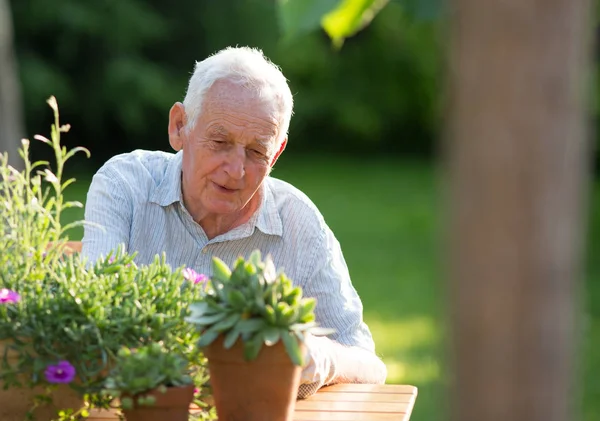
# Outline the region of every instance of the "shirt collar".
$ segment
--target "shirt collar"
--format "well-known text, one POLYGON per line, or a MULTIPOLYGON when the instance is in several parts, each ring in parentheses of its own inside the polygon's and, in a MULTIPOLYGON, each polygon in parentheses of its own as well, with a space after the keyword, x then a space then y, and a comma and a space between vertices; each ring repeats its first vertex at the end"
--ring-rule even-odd
POLYGON ((182 202, 181 183, 182 155, 183 151, 178 151, 169 162, 164 177, 151 196, 150 201, 161 206, 168 206, 176 202, 182 202))
POLYGON ((271 177, 266 177, 262 184, 262 199, 260 207, 257 211, 258 212, 258 216, 256 220, 256 227, 264 233, 270 235, 282 236, 283 234, 282 221, 276 204, 274 195, 271 186, 271 177))
MULTIPOLYGON (((253 232, 254 226, 267 235, 273 235, 282 236, 283 232, 282 223, 271 187, 271 181, 270 177, 266 177, 261 187, 262 198, 260 206, 256 213, 247 223, 253 232)), ((150 201, 159 205, 165 207, 177 202, 183 203, 182 199, 181 184, 182 154, 184 152, 179 150, 169 162, 164 177, 151 196, 150 201)))

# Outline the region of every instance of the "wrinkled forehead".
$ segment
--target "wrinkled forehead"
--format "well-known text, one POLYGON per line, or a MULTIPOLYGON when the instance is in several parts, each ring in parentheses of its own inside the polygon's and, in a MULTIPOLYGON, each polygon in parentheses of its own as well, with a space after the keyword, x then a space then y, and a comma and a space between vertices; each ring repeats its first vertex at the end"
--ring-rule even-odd
POLYGON ((281 105, 275 92, 269 86, 258 88, 227 80, 219 80, 214 83, 205 94, 201 115, 205 113, 207 117, 222 115, 247 120, 249 124, 260 124, 273 125, 275 130, 279 125, 282 115, 281 105))

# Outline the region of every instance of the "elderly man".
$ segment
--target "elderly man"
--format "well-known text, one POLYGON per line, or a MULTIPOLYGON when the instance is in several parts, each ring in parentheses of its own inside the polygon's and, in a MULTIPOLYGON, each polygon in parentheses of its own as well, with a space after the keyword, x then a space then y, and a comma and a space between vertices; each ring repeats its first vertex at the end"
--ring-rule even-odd
POLYGON ((307 341, 309 361, 304 371, 298 397, 308 397, 323 385, 335 383, 384 383, 387 369, 375 354, 372 336, 362 317, 362 304, 353 286, 338 242, 313 203, 301 191, 268 175, 286 145, 288 129, 292 113, 293 98, 284 76, 260 51, 248 48, 228 48, 198 63, 192 76, 183 103, 175 103, 170 110, 168 130, 170 144, 177 154, 139 150, 111 158, 94 176, 87 198, 85 219, 93 223, 86 227, 83 242, 83 255, 95 260, 123 243, 129 252, 137 252, 137 262, 142 264, 165 252, 172 267, 189 266, 199 272, 210 274, 212 256, 218 256, 230 265, 240 254, 247 257, 254 248, 272 256, 277 267, 283 267, 288 276, 303 288, 304 294, 317 298, 316 317, 321 326, 337 329, 331 337, 310 337, 307 341))

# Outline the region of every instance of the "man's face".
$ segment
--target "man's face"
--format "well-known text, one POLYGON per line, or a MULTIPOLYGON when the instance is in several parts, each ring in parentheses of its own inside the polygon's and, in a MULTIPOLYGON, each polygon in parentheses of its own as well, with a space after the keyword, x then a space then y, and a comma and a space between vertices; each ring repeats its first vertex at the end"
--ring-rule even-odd
MULTIPOLYGON (((242 211, 251 201, 284 146, 279 144, 279 114, 275 104, 260 98, 253 92, 227 81, 217 81, 207 92, 194 128, 190 131, 184 129, 179 131, 179 139, 175 139, 176 144, 180 143, 183 150, 182 185, 185 202, 195 208, 199 207, 205 215, 233 214, 242 211)), ((170 119, 175 119, 172 109, 170 119)))

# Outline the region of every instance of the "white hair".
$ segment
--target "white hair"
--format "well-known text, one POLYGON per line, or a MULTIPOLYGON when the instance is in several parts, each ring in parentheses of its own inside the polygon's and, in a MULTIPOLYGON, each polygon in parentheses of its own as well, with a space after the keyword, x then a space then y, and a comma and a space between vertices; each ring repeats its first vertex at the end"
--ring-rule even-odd
POLYGON ((240 84, 245 87, 255 89, 259 97, 275 101, 279 104, 280 114, 280 135, 279 142, 281 142, 287 134, 293 110, 293 97, 285 77, 278 66, 274 64, 258 49, 247 47, 228 47, 195 64, 194 72, 190 79, 187 91, 183 103, 187 117, 187 129, 192 130, 202 109, 202 104, 206 93, 217 80, 226 80, 240 84))

